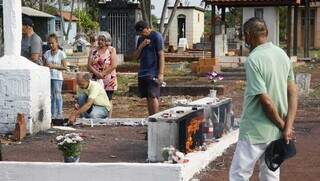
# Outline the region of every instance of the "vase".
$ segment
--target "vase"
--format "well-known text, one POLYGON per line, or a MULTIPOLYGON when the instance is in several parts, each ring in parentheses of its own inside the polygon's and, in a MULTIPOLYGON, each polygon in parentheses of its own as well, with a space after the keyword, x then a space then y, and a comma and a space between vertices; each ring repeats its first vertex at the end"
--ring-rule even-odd
POLYGON ((217 91, 213 89, 210 89, 209 97, 214 98, 216 98, 216 95, 217 91))
POLYGON ((80 156, 72 156, 68 157, 64 156, 64 162, 67 163, 78 163, 80 159, 80 156))

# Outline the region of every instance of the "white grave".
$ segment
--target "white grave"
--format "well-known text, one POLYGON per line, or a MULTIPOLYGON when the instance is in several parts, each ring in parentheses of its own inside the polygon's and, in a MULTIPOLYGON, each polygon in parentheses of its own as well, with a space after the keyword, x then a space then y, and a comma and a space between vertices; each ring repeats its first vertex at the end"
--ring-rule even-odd
POLYGON ((298 89, 300 95, 308 95, 310 91, 311 74, 305 73, 300 73, 296 75, 296 81, 298 89))
POLYGON ((27 59, 20 56, 22 35, 21 31, 22 27, 21 0, 6 0, 3 2, 4 24, 4 39, 5 55, 0 58, 0 133, 7 133, 13 131, 15 126, 17 115, 19 113, 24 113, 27 120, 27 124, 28 132, 32 134, 33 133, 50 128, 51 121, 50 88, 50 73, 48 68, 46 67, 39 66, 27 59))

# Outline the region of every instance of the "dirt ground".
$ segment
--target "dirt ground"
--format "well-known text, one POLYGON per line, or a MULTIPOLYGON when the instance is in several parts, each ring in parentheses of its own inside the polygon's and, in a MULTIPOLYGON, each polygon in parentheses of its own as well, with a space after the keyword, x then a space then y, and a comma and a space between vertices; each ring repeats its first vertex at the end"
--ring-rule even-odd
MULTIPOLYGON (((305 66, 298 72, 308 72, 312 73, 311 86, 313 90, 309 98, 300 98, 299 109, 295 125, 297 134, 297 145, 298 154, 284 163, 281 168, 281 180, 287 181, 296 180, 306 180, 314 181, 319 180, 320 174, 320 103, 320 81, 319 65, 305 66), (315 99, 318 103, 309 104, 308 99, 315 99)), ((147 157, 147 142, 145 138, 146 127, 113 127, 102 126, 93 128, 85 127, 76 127, 77 132, 81 133, 85 140, 81 157, 81 162, 145 162, 147 157)), ((10 142, 6 140, 2 140, 3 144, 3 159, 13 161, 42 161, 47 162, 58 161, 62 161, 62 157, 57 148, 54 139, 57 135, 65 133, 62 131, 51 130, 48 132, 38 134, 32 137, 27 138, 21 142, 10 142)), ((146 100, 135 97, 126 97, 124 94, 114 95, 112 117, 125 118, 129 117, 142 118, 147 116, 146 100)), ((209 167, 195 177, 202 181, 223 181, 228 180, 228 171, 235 147, 233 144, 221 157, 211 163, 209 167)), ((223 83, 226 87, 225 96, 233 98, 233 110, 236 117, 240 117, 243 99, 244 85, 244 81, 226 81, 223 83)), ((160 110, 166 109, 172 106, 173 100, 183 98, 195 100, 202 97, 178 96, 168 96, 160 98, 160 110)), ((67 118, 74 103, 72 94, 64 94, 64 114, 67 118)), ((258 170, 255 169, 252 180, 258 180, 258 170)))
MULTIPOLYGON (((289 160, 285 161, 281 167, 280 178, 283 181, 297 180, 316 181, 320 180, 320 123, 320 72, 319 74, 320 64, 310 64, 297 68, 296 72, 307 73, 312 73, 310 89, 313 89, 308 97, 299 97, 299 105, 295 127, 297 139, 296 145, 297 151, 297 155, 289 160), (316 103, 311 103, 310 100, 316 100, 316 103)), ((220 157, 214 161, 203 171, 195 177, 201 181, 224 181, 228 180, 228 174, 233 155, 236 145, 234 144, 220 157)), ((242 96, 237 95, 233 96, 231 95, 236 106, 241 109, 240 105, 242 101, 242 96)), ((257 166, 250 181, 258 181, 258 175, 259 171, 257 166)), ((239 110, 236 110, 238 116, 239 110)))
MULTIPOLYGON (((147 157, 147 142, 145 138, 146 127, 116 127, 99 126, 95 127, 75 127, 84 139, 83 149, 81 153, 81 162, 145 162, 147 157)), ((52 129, 45 133, 40 133, 32 137, 27 138, 21 142, 18 142, 7 144, 4 140, 2 148, 3 160, 9 161, 53 162, 57 161, 59 162, 63 160, 62 156, 57 147, 55 141, 55 137, 66 132, 52 129)))
MULTIPOLYGON (((320 105, 317 109, 311 108, 301 109, 299 112, 299 118, 296 122, 295 125, 297 140, 296 144, 297 154, 296 156, 284 162, 281 167, 280 176, 281 180, 285 181, 298 180, 317 181, 320 177, 320 137, 319 139, 320 131, 320 105), (312 117, 308 117, 308 115, 313 115, 312 117), (304 118, 307 118, 305 121, 304 118), (315 113, 316 111, 317 115, 315 113)), ((232 145, 223 155, 209 165, 207 169, 195 177, 202 181, 224 181, 228 180, 228 174, 234 151, 235 151, 235 145, 232 145)), ((258 167, 256 167, 253 174, 251 181, 258 181, 258 167)))

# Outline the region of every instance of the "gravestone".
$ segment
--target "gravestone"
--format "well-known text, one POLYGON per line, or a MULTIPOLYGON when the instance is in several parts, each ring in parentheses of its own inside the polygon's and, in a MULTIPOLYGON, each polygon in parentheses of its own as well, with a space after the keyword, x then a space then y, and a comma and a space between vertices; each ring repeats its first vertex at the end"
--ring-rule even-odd
POLYGON ((311 74, 305 73, 300 73, 296 75, 296 83, 298 88, 299 94, 300 95, 308 95, 310 90, 310 84, 311 78, 311 74))
POLYGON ((20 56, 21 47, 22 29, 21 0, 8 0, 3 3, 4 25, 4 56, 0 58, 0 133, 7 133, 12 132, 15 128, 18 113, 22 113, 26 116, 27 124, 27 132, 31 134, 39 131, 43 131, 50 128, 51 121, 50 88, 50 73, 48 68, 40 66, 23 57, 20 56))

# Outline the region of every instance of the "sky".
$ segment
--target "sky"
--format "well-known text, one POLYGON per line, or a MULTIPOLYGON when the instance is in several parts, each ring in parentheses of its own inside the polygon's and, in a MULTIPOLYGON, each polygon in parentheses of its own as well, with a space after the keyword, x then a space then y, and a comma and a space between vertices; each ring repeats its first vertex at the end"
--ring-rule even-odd
MULTIPOLYGON (((161 17, 161 14, 163 6, 164 0, 151 0, 151 3, 156 7, 154 8, 156 9, 152 10, 152 14, 156 15, 157 17, 161 17)), ((189 2, 189 6, 200 6, 201 2, 201 0, 180 0, 185 4, 184 2, 189 2)), ((173 6, 173 5, 175 1, 176 0, 169 0, 169 6, 173 6)))

